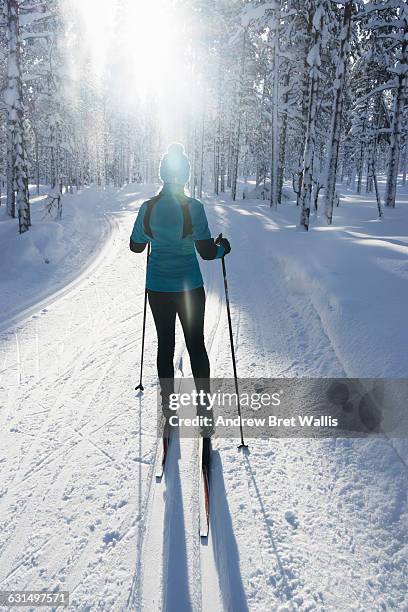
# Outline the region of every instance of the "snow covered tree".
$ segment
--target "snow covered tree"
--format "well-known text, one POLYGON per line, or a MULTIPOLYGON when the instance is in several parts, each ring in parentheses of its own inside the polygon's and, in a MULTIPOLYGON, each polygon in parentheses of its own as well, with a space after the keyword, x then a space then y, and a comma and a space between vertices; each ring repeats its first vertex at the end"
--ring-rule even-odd
POLYGON ((406 2, 400 1, 397 10, 396 39, 398 50, 396 54, 396 64, 394 70, 396 77, 396 89, 394 95, 393 116, 391 132, 390 154, 388 168, 385 201, 386 207, 395 207, 396 190, 399 167, 399 160, 401 145, 401 137, 403 121, 403 114, 406 101, 408 77, 408 8, 406 2))
POLYGON ((376 87, 369 94, 367 98, 387 90, 393 92, 392 108, 390 112, 390 140, 385 198, 386 207, 395 207, 395 202, 401 147, 401 139, 406 101, 408 66, 408 8, 405 0, 389 0, 385 2, 371 2, 365 5, 365 28, 370 32, 375 44, 382 49, 381 62, 386 69, 388 78, 387 82, 376 87))
POLYGON ((29 230, 30 224, 30 209, 28 187, 28 161, 25 146, 24 125, 23 88, 21 69, 21 49, 19 17, 19 4, 17 0, 5 0, 8 41, 8 82, 5 94, 5 101, 8 107, 8 149, 7 172, 7 209, 9 214, 14 217, 17 209, 19 222, 19 230, 21 234, 29 230))
POLYGON ((344 89, 346 78, 346 70, 348 47, 348 43, 350 38, 353 7, 353 0, 347 0, 344 9, 343 23, 340 38, 340 46, 336 69, 336 78, 333 86, 334 94, 331 129, 329 137, 326 172, 325 214, 328 224, 332 222, 333 209, 335 194, 339 149, 340 143, 343 111, 344 89))
POLYGON ((310 23, 310 31, 312 43, 311 47, 307 56, 307 63, 310 68, 309 77, 310 78, 308 107, 305 142, 303 158, 303 163, 302 182, 300 200, 301 209, 300 226, 307 231, 309 226, 309 221, 313 179, 313 167, 315 151, 316 137, 316 119, 318 99, 318 90, 320 73, 322 37, 325 24, 325 12, 326 8, 324 2, 319 2, 316 7, 313 17, 310 23))
MULTIPOLYGON (((324 194, 324 219, 330 224, 337 201, 336 182, 345 179, 350 187, 356 182, 357 191, 377 192, 377 173, 387 174, 385 204, 394 206, 399 171, 406 180, 408 154, 407 105, 407 5, 401 0, 241 0, 198 1, 180 0, 185 16, 184 54, 191 83, 184 110, 184 141, 191 160, 190 192, 201 197, 208 186, 217 194, 229 191, 233 200, 250 196, 252 179, 255 184, 254 192, 274 207, 286 200, 285 180, 293 184, 300 207, 300 227, 308 229, 310 212, 319 213, 319 194, 324 194)), ((5 18, 0 34, 0 73, 4 104, 0 106, 0 177, 6 175, 8 213, 19 214, 20 231, 26 231, 31 223, 27 183, 46 184, 60 192, 92 183, 103 187, 110 182, 119 188, 138 177, 150 182, 157 181, 157 167, 164 146, 158 92, 145 90, 143 101, 128 85, 136 80, 123 39, 130 1, 114 0, 105 64, 97 75, 81 10, 72 0, 2 0, 5 18)))

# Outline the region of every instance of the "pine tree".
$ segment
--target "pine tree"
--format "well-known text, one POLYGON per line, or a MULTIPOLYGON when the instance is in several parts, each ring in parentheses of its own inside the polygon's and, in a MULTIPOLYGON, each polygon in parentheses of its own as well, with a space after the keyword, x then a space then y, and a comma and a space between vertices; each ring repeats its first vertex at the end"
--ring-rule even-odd
POLYGON ((315 151, 316 137, 316 119, 318 99, 320 70, 321 62, 321 50, 323 30, 325 23, 324 19, 325 15, 325 2, 319 2, 317 6, 312 20, 310 24, 310 31, 313 43, 309 51, 307 58, 307 62, 310 68, 310 77, 308 109, 306 133, 303 161, 302 183, 300 201, 301 211, 300 222, 300 226, 307 231, 309 226, 309 221, 313 179, 313 167, 315 151))
POLYGON ((340 47, 336 70, 336 76, 334 84, 334 97, 332 115, 332 122, 328 146, 326 177, 325 210, 325 215, 327 223, 331 224, 335 197, 337 171, 342 122, 344 94, 344 88, 346 80, 346 68, 347 56, 349 48, 348 45, 351 33, 351 27, 353 8, 353 0, 347 0, 344 8, 343 23, 340 38, 340 47))
POLYGON ((7 187, 7 209, 9 214, 14 217, 17 207, 19 223, 19 230, 21 234, 29 230, 30 224, 30 209, 28 187, 28 164, 25 146, 24 124, 23 88, 21 69, 21 59, 19 13, 19 5, 17 0, 6 0, 6 15, 8 38, 8 83, 5 95, 5 100, 9 110, 8 115, 8 127, 9 131, 8 144, 7 187))
POLYGON ((396 90, 394 96, 393 118, 391 132, 390 154, 387 177, 385 200, 386 207, 395 207, 396 191, 399 167, 399 162, 403 116, 407 93, 408 73, 408 8, 405 2, 401 2, 397 12, 398 20, 398 37, 400 45, 400 51, 397 57, 397 62, 394 70, 396 75, 397 83, 396 90))

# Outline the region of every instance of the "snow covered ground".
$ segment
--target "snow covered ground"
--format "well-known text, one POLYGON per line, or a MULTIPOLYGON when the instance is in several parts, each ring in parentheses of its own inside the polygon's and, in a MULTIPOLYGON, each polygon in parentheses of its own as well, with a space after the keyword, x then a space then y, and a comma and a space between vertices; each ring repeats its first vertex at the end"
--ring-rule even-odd
MULTIPOLYGON (((130 230, 139 204, 156 189, 133 185, 118 192, 87 191, 77 196, 64 224, 34 229, 25 236, 9 239, 9 231, 0 223, 1 238, 7 234, 7 253, 0 272, 6 290, 0 298, 3 331, 0 336, 0 590, 23 588, 70 590, 72 610, 209 610, 213 611, 408 610, 406 587, 408 548, 407 468, 408 450, 405 440, 250 440, 250 453, 240 455, 233 440, 216 440, 213 463, 210 536, 206 546, 198 541, 198 469, 195 440, 173 440, 163 483, 155 483, 156 416, 155 330, 149 313, 143 397, 136 396, 143 307, 145 255, 136 256, 127 249, 130 230), (48 253, 46 237, 58 231, 64 250, 58 253, 53 239, 48 253), (19 254, 18 241, 27 239, 28 269, 19 254), (21 319, 17 319, 17 307, 29 308, 21 319)), ((400 196, 396 211, 386 211, 384 221, 377 222, 374 201, 346 192, 331 229, 315 223, 308 235, 294 231, 299 210, 287 203, 274 213, 262 200, 232 203, 224 197, 206 199, 212 233, 222 232, 231 239, 233 251, 227 260, 239 373, 242 377, 358 376, 407 377, 408 192, 400 196)), ((220 262, 202 262, 207 291, 206 335, 213 373, 218 377, 232 375, 220 262)), ((190 365, 179 332, 175 362, 187 377, 190 365)))
POLYGON ((115 193, 113 189, 99 190, 93 187, 86 188, 79 193, 64 195, 62 219, 56 222, 44 209, 49 189, 41 187, 39 196, 31 194, 32 230, 24 234, 18 235, 18 221, 7 216, 4 196, 0 210, 0 242, 2 246, 2 255, 0 261, 0 274, 2 285, 0 327, 6 327, 13 317, 20 318, 22 311, 34 305, 34 310, 38 309, 38 300, 46 298, 70 287, 70 282, 78 278, 83 267, 88 267, 103 249, 112 230, 113 219, 105 212, 111 209, 111 201, 115 193))

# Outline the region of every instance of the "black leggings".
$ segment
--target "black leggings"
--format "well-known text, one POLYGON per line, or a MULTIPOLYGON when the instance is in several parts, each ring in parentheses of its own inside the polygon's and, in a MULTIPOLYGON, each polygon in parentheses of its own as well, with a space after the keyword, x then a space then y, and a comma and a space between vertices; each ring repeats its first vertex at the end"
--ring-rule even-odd
POLYGON ((162 398, 165 403, 163 391, 172 393, 172 382, 174 378, 175 325, 177 314, 181 323, 190 360, 194 378, 202 387, 204 381, 210 378, 210 365, 204 341, 205 289, 201 287, 190 291, 180 292, 158 292, 149 290, 148 294, 150 306, 156 326, 158 341, 157 366, 162 389, 162 398))

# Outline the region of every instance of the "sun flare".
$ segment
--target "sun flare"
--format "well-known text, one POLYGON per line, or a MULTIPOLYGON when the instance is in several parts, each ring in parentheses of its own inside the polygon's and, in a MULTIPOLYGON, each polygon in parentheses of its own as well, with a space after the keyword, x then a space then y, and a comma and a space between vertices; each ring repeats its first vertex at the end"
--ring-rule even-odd
POLYGON ((72 0, 83 21, 88 43, 88 47, 97 73, 101 74, 108 63, 115 63, 116 77, 121 73, 126 81, 125 85, 129 94, 136 92, 140 97, 144 97, 150 92, 161 98, 168 97, 185 96, 186 75, 188 70, 185 59, 186 40, 183 16, 177 8, 165 0, 133 1, 126 1, 117 4, 111 0, 72 0))

